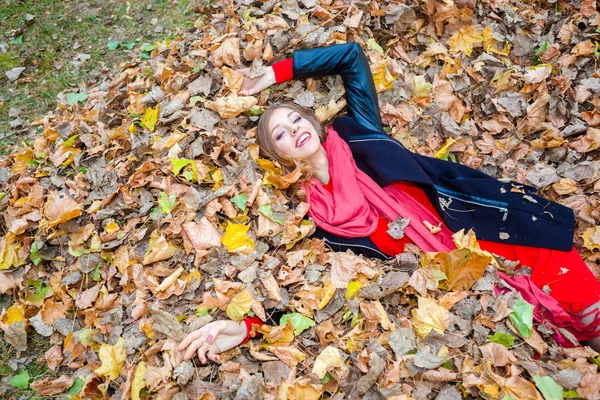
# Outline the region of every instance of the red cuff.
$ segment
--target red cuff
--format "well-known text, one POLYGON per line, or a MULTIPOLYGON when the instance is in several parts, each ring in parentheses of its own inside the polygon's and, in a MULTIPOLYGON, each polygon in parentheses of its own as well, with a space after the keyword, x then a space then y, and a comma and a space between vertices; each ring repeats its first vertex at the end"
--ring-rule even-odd
POLYGON ((276 82, 277 84, 293 79, 293 57, 285 60, 271 64, 274 71, 276 82))
POLYGON ((254 317, 248 317, 243 320, 246 326, 247 331, 246 338, 240 343, 243 344, 249 341, 249 339, 254 337, 258 334, 255 331, 252 335, 252 325, 254 324, 262 326, 263 324, 262 320, 256 316, 252 316, 254 317))

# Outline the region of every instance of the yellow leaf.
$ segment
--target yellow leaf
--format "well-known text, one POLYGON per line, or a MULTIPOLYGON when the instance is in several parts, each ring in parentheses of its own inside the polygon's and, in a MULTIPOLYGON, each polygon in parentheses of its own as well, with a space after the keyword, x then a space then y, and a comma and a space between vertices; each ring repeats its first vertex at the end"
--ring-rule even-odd
POLYGON ((486 52, 490 53, 494 53, 505 56, 509 55, 511 47, 511 43, 507 43, 502 49, 498 49, 497 45, 498 41, 493 38, 493 31, 489 28, 484 28, 482 32, 483 43, 483 47, 486 52))
POLYGON ((345 369, 346 367, 342 358, 337 348, 331 346, 327 346, 315 360, 312 371, 319 379, 323 379, 328 372, 335 368, 345 369))
POLYGON ((280 393, 287 388, 287 394, 277 397, 280 398, 285 398, 289 400, 317 400, 321 399, 322 391, 318 385, 311 384, 309 380, 305 379, 300 382, 296 382, 288 386, 286 382, 282 381, 277 393, 280 393))
POLYGON ((327 106, 322 106, 317 108, 315 112, 316 118, 317 116, 318 121, 322 123, 329 120, 338 114, 346 105, 346 100, 343 98, 336 102, 335 103, 334 99, 331 99, 327 106))
POLYGON ((22 322, 20 321, 26 322, 25 313, 26 306, 23 304, 16 303, 9 307, 6 311, 2 318, 3 323, 10 326, 12 324, 16 322, 22 322))
POLYGON ((169 244, 167 240, 162 236, 160 236, 157 230, 156 230, 151 233, 149 240, 149 244, 148 249, 141 264, 147 265, 156 262, 166 260, 174 256, 178 250, 178 248, 169 244))
POLYGON ((10 232, 3 238, 0 238, 0 270, 4 270, 12 267, 13 266, 17 266, 21 263, 18 258, 17 251, 15 243, 16 237, 14 233, 10 232))
POLYGON ((394 78, 388 70, 387 68, 388 60, 384 59, 375 63, 370 66, 377 93, 379 93, 393 88, 393 84, 394 78))
POLYGON ((228 305, 227 308, 226 313, 229 318, 237 322, 241 321, 248 312, 249 312, 254 301, 250 293, 247 288, 235 296, 228 305))
POLYGON ((225 233, 221 239, 223 244, 226 246, 229 252, 241 252, 245 254, 251 253, 255 246, 254 241, 247 236, 247 233, 251 225, 235 224, 228 222, 225 233))
POLYGON ((23 153, 18 153, 15 157, 14 163, 11 169, 11 174, 19 174, 25 171, 27 168, 29 161, 35 157, 34 152, 30 149, 26 149, 23 153))
POLYGON ((124 339, 120 338, 116 345, 112 346, 107 344, 102 344, 99 351, 98 356, 102 364, 102 365, 94 371, 99 375, 105 376, 110 380, 116 379, 119 375, 125 361, 126 356, 124 346, 124 339))
POLYGON ((437 304, 436 301, 430 298, 418 297, 418 308, 411 311, 413 318, 413 325, 418 336, 422 338, 429 334, 433 330, 443 335, 445 330, 449 325, 450 320, 449 311, 437 304))
POLYGON ((146 386, 145 377, 146 367, 146 363, 142 361, 138 365, 135 372, 133 380, 131 386, 131 400, 140 400, 140 391, 146 386))
POLYGON ((144 114, 141 119, 141 121, 142 125, 149 129, 150 131, 154 131, 158 118, 160 107, 158 103, 155 108, 147 108, 144 113, 144 114))
POLYGON ((281 174, 281 169, 275 165, 273 161, 265 159, 259 158, 256 161, 259 166, 266 172, 269 172, 277 174, 281 174))
POLYGON ((450 51, 457 52, 455 51, 460 51, 467 55, 467 56, 471 54, 473 49, 473 44, 484 41, 480 31, 474 26, 469 27, 463 28, 450 37, 447 42, 450 48, 450 51))
POLYGON ((440 159, 446 158, 447 156, 448 150, 450 146, 456 142, 456 140, 455 139, 450 137, 446 141, 446 142, 443 147, 442 147, 435 153, 434 157, 440 159))
POLYGON ((353 280, 349 282, 348 281, 347 289, 345 295, 345 299, 349 299, 356 295, 359 291, 361 287, 361 282, 358 280, 353 280))
POLYGON ((315 294, 318 299, 321 299, 318 306, 318 310, 323 309, 329 302, 335 293, 336 289, 331 280, 328 280, 325 285, 321 288, 314 290, 315 294))
POLYGON ((108 234, 112 234, 118 231, 120 227, 119 226, 114 220, 105 226, 104 231, 108 234))
POLYGON ((600 226, 591 227, 586 229, 586 231, 582 235, 584 242, 583 246, 591 250, 600 250, 600 226))
POLYGON ((224 97, 217 98, 215 101, 207 101, 204 103, 206 108, 218 112, 221 118, 233 118, 250 109, 258 103, 258 101, 255 97, 249 96, 238 96, 234 94, 233 95, 224 97))
MULTIPOLYGON (((260 345, 272 352, 275 348, 288 346, 294 340, 294 328, 291 319, 289 319, 286 325, 273 326, 265 325, 259 326, 255 325, 254 327, 255 331, 262 334, 267 343, 260 345)), ((301 355, 297 354, 296 355, 301 357, 301 355)))

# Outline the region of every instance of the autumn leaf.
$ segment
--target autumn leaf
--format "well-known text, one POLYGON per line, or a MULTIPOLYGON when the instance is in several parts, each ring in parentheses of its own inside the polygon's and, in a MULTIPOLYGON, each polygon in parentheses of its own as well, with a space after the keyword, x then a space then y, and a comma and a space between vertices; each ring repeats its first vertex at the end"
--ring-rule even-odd
POLYGON ((221 246, 221 235, 206 217, 202 217, 199 222, 191 221, 184 224, 182 226, 194 249, 197 250, 204 250, 221 246))
POLYGON ((141 119, 141 124, 148 129, 153 132, 155 128, 155 126, 157 122, 160 109, 160 105, 156 105, 156 107, 152 108, 147 108, 144 113, 141 119))
POLYGON ((250 96, 238 96, 234 94, 233 95, 224 97, 217 98, 215 101, 205 101, 205 107, 211 110, 218 112, 221 118, 233 118, 244 112, 248 111, 258 103, 257 98, 250 96))
POLYGON ((472 53, 474 44, 482 42, 483 38, 481 33, 478 28, 474 26, 469 26, 471 27, 462 28, 448 39, 447 43, 450 47, 450 51, 456 52, 460 51, 468 56, 472 53))
POLYGON ((445 330, 448 328, 450 322, 449 311, 437 304, 436 301, 430 298, 420 297, 418 299, 418 308, 411 310, 413 320, 412 320, 415 331, 418 336, 422 338, 426 336, 433 330, 443 335, 445 330))
POLYGON ((250 226, 242 224, 237 224, 228 222, 225 234, 221 237, 222 242, 227 248, 229 252, 240 252, 248 255, 253 250, 255 245, 253 240, 248 237, 247 233, 250 228, 250 226))
POLYGON ((94 372, 101 376, 107 377, 110 380, 114 380, 119 376, 126 357, 124 345, 124 339, 120 338, 114 346, 106 344, 102 344, 99 351, 98 356, 102 364, 99 368, 97 368, 94 372))
POLYGON ((584 242, 583 246, 591 250, 600 250, 600 226, 591 227, 586 229, 582 235, 584 242))
POLYGON ((146 363, 142 361, 137 366, 135 371, 133 380, 131 384, 131 400, 140 400, 140 393, 143 388, 146 387, 145 379, 146 367, 146 363))
POLYGON ((226 311, 227 315, 231 320, 236 321, 241 321, 244 317, 250 310, 254 301, 250 293, 246 287, 245 289, 236 295, 231 301, 228 305, 226 311))
POLYGON ((55 192, 48 194, 43 211, 49 227, 52 227, 78 217, 82 214, 83 208, 81 205, 72 199, 64 192, 55 192))
POLYGON ((377 62, 370 65, 371 72, 372 72, 376 90, 379 93, 393 88, 393 84, 394 78, 388 70, 387 67, 388 61, 385 59, 381 59, 383 60, 377 62))
POLYGON ((337 348, 331 346, 327 346, 316 358, 313 366, 312 371, 319 379, 323 379, 327 373, 337 368, 340 369, 345 369, 345 365, 343 360, 337 348))
POLYGON ((156 262, 166 260, 174 256, 178 250, 178 248, 170 244, 166 239, 166 238, 160 235, 157 230, 156 230, 151 233, 149 240, 149 244, 148 249, 145 255, 142 264, 147 265, 156 262))
POLYGON ((490 262, 491 258, 487 256, 472 252, 467 249, 456 249, 448 253, 438 253, 435 258, 435 262, 439 264, 441 270, 446 276, 446 281, 442 282, 441 288, 445 290, 452 291, 469 290, 476 281, 483 276, 483 274, 490 262))

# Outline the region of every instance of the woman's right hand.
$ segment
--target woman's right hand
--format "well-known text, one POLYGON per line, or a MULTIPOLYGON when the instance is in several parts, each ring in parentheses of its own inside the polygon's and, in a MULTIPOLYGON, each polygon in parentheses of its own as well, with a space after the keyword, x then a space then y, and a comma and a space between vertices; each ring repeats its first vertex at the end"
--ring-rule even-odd
POLYGON ((189 333, 178 346, 179 351, 185 351, 184 356, 184 360, 190 360, 196 352, 201 363, 206 363, 207 358, 215 362, 219 361, 219 353, 229 350, 237 346, 243 342, 247 335, 247 330, 246 325, 243 321, 239 322, 228 320, 221 320, 212 322, 200 328, 189 333))
POLYGON ((239 93, 241 95, 247 96, 256 94, 265 89, 276 83, 275 74, 273 68, 269 66, 263 68, 264 74, 260 76, 252 78, 249 75, 250 68, 244 68, 235 71, 244 75, 244 80, 242 84, 242 88, 239 93))

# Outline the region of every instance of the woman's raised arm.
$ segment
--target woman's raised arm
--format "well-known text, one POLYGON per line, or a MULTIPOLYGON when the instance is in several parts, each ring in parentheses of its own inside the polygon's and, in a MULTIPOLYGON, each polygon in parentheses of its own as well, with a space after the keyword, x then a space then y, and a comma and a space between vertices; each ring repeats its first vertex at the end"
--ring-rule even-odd
POLYGON ((253 80, 246 78, 244 84, 245 88, 240 94, 253 94, 275 83, 280 83, 289 79, 301 79, 340 74, 344 83, 348 110, 348 114, 360 125, 372 130, 380 131, 382 130, 376 91, 371 71, 366 56, 358 43, 353 42, 349 43, 295 51, 292 59, 285 60, 274 64, 264 75, 253 80))

